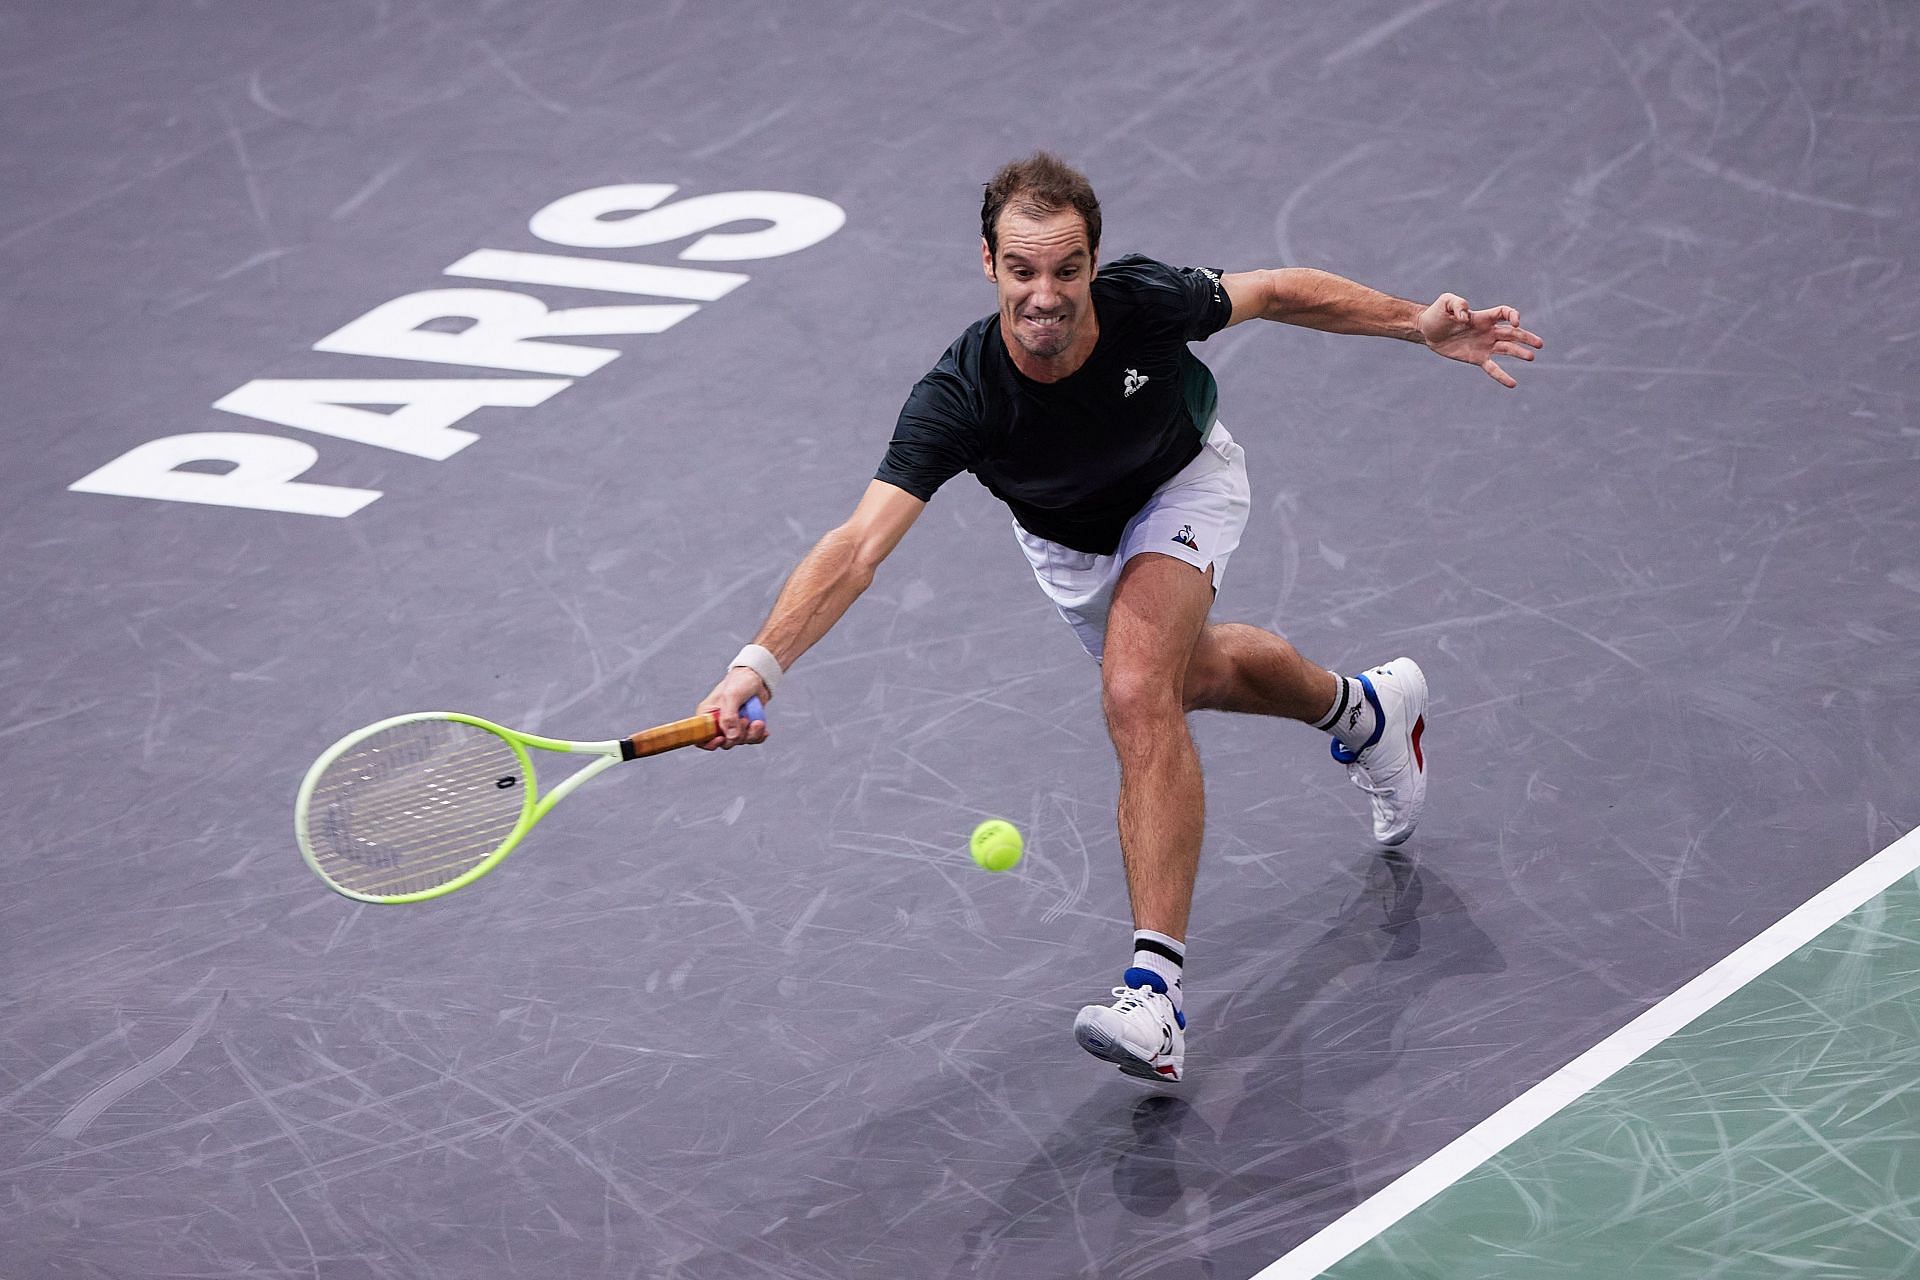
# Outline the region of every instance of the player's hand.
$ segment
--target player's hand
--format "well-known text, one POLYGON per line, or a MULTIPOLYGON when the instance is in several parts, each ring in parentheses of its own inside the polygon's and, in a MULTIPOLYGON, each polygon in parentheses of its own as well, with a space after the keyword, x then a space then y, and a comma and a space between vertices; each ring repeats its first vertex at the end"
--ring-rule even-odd
POLYGON ((768 696, 758 675, 749 668, 734 666, 699 705, 698 711, 703 714, 717 710, 720 732, 711 739, 698 745, 704 750, 727 749, 744 744, 755 744, 765 741, 768 735, 766 721, 742 719, 741 708, 748 698, 768 696))
POLYGON ((1420 314, 1418 325, 1426 344, 1439 355, 1476 365, 1505 387, 1514 388, 1517 381, 1496 362, 1495 356, 1532 361, 1534 351, 1543 347, 1543 339, 1520 326, 1518 312, 1509 305, 1474 311, 1462 296, 1444 293, 1420 314))

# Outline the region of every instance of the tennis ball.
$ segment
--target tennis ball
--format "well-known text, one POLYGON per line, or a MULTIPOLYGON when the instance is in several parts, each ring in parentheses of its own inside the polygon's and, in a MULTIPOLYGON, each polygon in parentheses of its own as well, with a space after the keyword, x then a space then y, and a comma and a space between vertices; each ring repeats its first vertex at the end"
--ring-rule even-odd
POLYGON ((1008 870, 1018 864, 1025 845, 1019 830, 1007 821, 995 818, 981 822, 973 831, 970 841, 970 850, 973 860, 984 869, 996 872, 1008 870))

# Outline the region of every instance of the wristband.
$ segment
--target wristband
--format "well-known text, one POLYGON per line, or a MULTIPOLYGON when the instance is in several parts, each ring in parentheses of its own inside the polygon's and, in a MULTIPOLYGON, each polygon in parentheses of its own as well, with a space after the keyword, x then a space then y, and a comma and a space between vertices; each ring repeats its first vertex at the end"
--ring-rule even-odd
POLYGON ((765 688, 766 696, 771 699, 783 671, 773 653, 761 645, 749 643, 737 654, 729 665, 729 669, 736 667, 747 667, 756 673, 765 688))

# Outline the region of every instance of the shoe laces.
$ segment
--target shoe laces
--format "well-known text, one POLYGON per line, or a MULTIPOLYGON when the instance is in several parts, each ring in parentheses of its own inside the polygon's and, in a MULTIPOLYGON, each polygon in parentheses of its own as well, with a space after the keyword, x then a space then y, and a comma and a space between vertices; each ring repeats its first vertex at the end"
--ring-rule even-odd
POLYGON ((1354 785, 1369 795, 1384 798, 1392 797, 1397 793, 1397 789, 1390 785, 1377 785, 1371 781, 1371 774, 1360 765, 1349 765, 1348 773, 1354 785))
POLYGON ((1149 988, 1137 988, 1117 987, 1112 989, 1112 994, 1118 998, 1114 1007, 1115 1011, 1122 1014, 1128 1013, 1135 1009, 1141 1009, 1151 1013, 1155 1013, 1146 995, 1158 995, 1149 988))

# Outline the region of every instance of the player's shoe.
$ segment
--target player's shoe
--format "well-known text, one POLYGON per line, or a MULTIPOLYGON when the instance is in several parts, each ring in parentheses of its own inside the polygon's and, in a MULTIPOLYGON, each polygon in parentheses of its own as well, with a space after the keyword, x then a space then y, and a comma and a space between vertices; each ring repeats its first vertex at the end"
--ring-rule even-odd
POLYGON ((1110 1006, 1090 1005, 1083 1008, 1074 1021, 1076 1041, 1088 1052, 1119 1067, 1124 1073, 1149 1080, 1178 1082, 1183 1074, 1185 1016, 1176 1010, 1168 996, 1150 986, 1113 988, 1115 1002, 1110 1006))
POLYGON ((1336 738, 1332 744, 1332 757, 1346 765, 1351 780, 1370 796, 1373 833, 1382 845, 1395 846, 1409 838, 1424 806, 1426 779, 1422 741, 1429 689, 1419 665, 1404 656, 1356 676, 1376 714, 1377 726, 1371 739, 1357 751, 1347 748, 1336 738))

